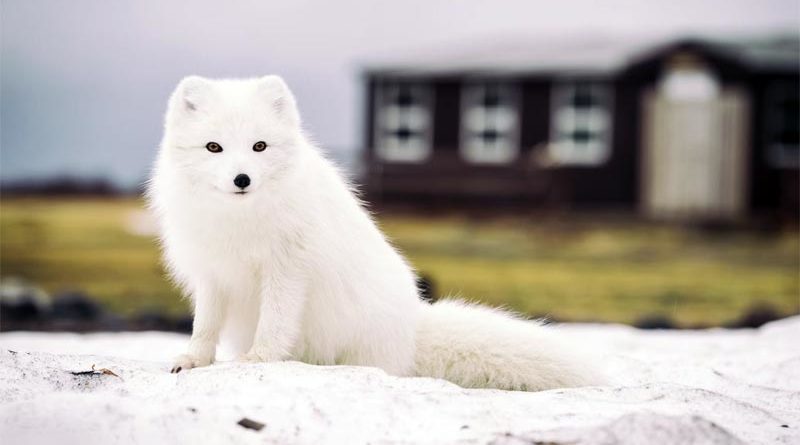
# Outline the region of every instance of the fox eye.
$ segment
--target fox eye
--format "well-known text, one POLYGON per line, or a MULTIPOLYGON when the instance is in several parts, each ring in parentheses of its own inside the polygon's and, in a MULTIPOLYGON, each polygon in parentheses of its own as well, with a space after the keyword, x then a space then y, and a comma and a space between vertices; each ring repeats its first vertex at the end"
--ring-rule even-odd
POLYGON ((259 141, 254 144, 253 149, 256 152, 260 152, 264 151, 267 147, 268 145, 263 141, 259 141))
POLYGON ((206 147, 208 151, 214 153, 218 153, 223 151, 223 149, 221 145, 215 142, 210 142, 206 144, 206 147))

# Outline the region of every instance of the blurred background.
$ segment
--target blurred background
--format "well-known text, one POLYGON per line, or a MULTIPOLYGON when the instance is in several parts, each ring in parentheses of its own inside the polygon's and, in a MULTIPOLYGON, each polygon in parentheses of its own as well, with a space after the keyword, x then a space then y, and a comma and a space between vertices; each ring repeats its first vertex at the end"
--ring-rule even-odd
POLYGON ((2 32, 0 74, 0 330, 29 329, 61 330, 190 329, 189 306, 163 276, 152 222, 139 195, 158 147, 167 97, 182 76, 243 77, 280 73, 295 91, 307 130, 361 187, 383 229, 422 274, 421 286, 430 298, 454 295, 561 321, 621 322, 651 328, 755 325, 800 312, 799 152, 800 5, 796 0, 592 1, 369 1, 213 2, 3 0, 0 4, 2 32))

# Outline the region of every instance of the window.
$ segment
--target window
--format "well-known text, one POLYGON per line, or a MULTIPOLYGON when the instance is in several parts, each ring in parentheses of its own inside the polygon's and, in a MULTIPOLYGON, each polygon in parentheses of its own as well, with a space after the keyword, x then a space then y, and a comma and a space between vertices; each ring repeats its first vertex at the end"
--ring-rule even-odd
POLYGON ((551 115, 551 143, 548 148, 550 157, 556 164, 579 165, 596 165, 605 162, 610 154, 611 124, 611 96, 609 88, 600 82, 567 82, 556 86, 553 93, 551 115))
POLYGON ((767 159, 773 166, 786 168, 797 167, 800 163, 800 92, 797 85, 790 82, 773 84, 766 89, 765 96, 764 133, 767 159))
POLYGON ((431 147, 431 109, 432 97, 429 87, 419 84, 407 82, 389 82, 380 84, 376 98, 376 118, 375 122, 377 153, 383 160, 393 162, 422 162, 430 155, 431 147))
POLYGON ((518 95, 516 89, 510 85, 496 82, 480 82, 466 85, 462 92, 461 125, 461 154, 467 161, 475 163, 499 164, 511 162, 518 155, 519 136, 518 95))

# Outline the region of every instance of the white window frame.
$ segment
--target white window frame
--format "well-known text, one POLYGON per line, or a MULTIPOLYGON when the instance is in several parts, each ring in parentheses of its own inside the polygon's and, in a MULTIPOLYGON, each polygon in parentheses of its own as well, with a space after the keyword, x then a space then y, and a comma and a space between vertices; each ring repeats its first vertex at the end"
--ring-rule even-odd
POLYGON ((553 85, 551 93, 550 120, 550 142, 548 146, 548 156, 555 165, 578 166, 596 166, 604 163, 611 157, 613 123, 613 89, 607 81, 588 79, 563 80, 553 85), (571 99, 579 86, 591 88, 593 97, 602 97, 601 102, 586 109, 579 109, 572 106, 571 99), (577 144, 570 135, 581 129, 600 136, 584 143, 577 144))
POLYGON ((422 163, 430 157, 432 149, 433 123, 433 96, 432 87, 421 82, 401 80, 395 81, 382 81, 377 84, 374 103, 374 118, 373 129, 376 153, 382 161, 394 163, 422 163), (400 88, 410 88, 415 99, 415 104, 410 106, 401 106, 389 102, 388 96, 397 94, 400 88), (408 128, 416 135, 404 140, 387 132, 398 131, 403 128, 408 128))
POLYGON ((480 164, 508 164, 518 157, 520 149, 519 145, 520 129, 520 110, 519 89, 517 85, 503 80, 483 79, 465 83, 461 88, 460 125, 460 151, 462 158, 471 163, 480 164), (486 108, 481 102, 488 87, 499 88, 507 100, 507 104, 486 108), (480 134, 486 131, 493 131, 499 134, 492 144, 488 144, 480 134), (505 119, 506 123, 501 124, 501 119, 505 119))
POLYGON ((784 125, 783 121, 786 117, 779 112, 776 108, 775 104, 785 97, 791 94, 797 94, 797 87, 788 84, 788 82, 780 82, 766 86, 764 97, 764 119, 763 123, 764 127, 764 136, 765 154, 770 165, 777 168, 797 168, 800 164, 800 157, 798 154, 800 147, 781 143, 774 140, 774 135, 779 129, 775 128, 779 125, 784 125))

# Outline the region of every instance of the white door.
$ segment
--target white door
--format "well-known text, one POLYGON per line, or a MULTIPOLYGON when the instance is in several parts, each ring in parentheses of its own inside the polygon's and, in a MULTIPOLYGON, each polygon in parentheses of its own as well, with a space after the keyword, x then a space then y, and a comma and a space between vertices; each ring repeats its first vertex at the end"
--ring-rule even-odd
POLYGON ((662 219, 735 219, 743 214, 746 200, 745 150, 748 133, 747 104, 745 96, 740 90, 730 89, 686 97, 673 94, 664 87, 646 92, 644 99, 644 129, 642 175, 643 199, 643 211, 649 216, 662 219))

